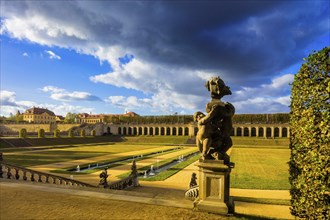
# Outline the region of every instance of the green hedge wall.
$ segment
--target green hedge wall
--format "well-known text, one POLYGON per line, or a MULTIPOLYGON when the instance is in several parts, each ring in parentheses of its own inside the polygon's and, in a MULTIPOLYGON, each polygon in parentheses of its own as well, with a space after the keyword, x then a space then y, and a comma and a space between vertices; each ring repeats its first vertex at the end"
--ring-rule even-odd
POLYGON ((291 130, 290 142, 291 156, 289 164, 290 165, 291 203, 291 213, 295 216, 307 219, 326 219, 329 217, 330 197, 329 190, 330 184, 329 180, 330 162, 330 101, 329 97, 330 91, 330 46, 320 51, 310 54, 306 61, 295 76, 294 81, 292 85, 291 110, 290 116, 291 130))

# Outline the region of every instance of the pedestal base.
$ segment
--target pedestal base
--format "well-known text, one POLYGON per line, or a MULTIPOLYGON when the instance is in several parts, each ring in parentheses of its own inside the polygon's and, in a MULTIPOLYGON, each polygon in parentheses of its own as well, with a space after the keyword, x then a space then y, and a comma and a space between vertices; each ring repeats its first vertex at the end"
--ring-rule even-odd
POLYGON ((199 168, 199 197, 195 200, 194 205, 197 210, 209 212, 219 214, 223 214, 225 215, 234 213, 234 203, 232 199, 229 195, 230 183, 230 177, 231 167, 223 163, 225 161, 208 160, 200 160, 197 165, 199 168))

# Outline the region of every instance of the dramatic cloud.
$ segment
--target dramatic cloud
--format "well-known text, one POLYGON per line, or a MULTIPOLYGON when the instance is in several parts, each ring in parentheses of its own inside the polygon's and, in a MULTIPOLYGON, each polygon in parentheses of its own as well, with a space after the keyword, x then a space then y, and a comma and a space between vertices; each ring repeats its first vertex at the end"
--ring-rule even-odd
POLYGON ((50 59, 55 59, 60 60, 61 58, 61 57, 57 55, 52 51, 48 50, 44 50, 46 51, 44 52, 48 54, 50 59))
POLYGON ((43 103, 38 103, 31 101, 20 101, 16 100, 16 93, 11 91, 2 90, 1 92, 0 90, 0 100, 1 104, 0 113, 1 116, 8 116, 11 114, 16 114, 17 111, 20 111, 22 113, 29 108, 33 107, 33 106, 51 109, 56 115, 61 115, 65 116, 68 112, 80 113, 83 112, 92 112, 96 109, 92 108, 88 108, 81 106, 78 105, 76 106, 65 103, 57 104, 59 105, 43 103))
POLYGON ((0 111, 0 115, 4 116, 8 116, 11 114, 16 114, 17 111, 23 112, 27 108, 34 106, 36 103, 29 101, 17 101, 16 98, 16 93, 11 91, 3 90, 1 90, 0 93, 0 107, 1 105, 0 111))
POLYGON ((27 57, 29 57, 29 54, 26 52, 25 51, 22 55, 22 56, 27 57))
POLYGON ((69 92, 64 89, 52 86, 46 86, 41 89, 41 91, 52 93, 51 94, 51 98, 58 101, 101 101, 100 97, 99 99, 98 97, 86 92, 77 91, 69 92))
MULTIPOLYGON (((110 99, 110 103, 123 106, 125 102, 131 106, 152 107, 166 106, 166 111, 204 108, 208 96, 203 87, 204 82, 209 76, 220 75, 236 94, 232 98, 242 112, 253 109, 257 112, 281 110, 289 93, 288 78, 277 78, 285 69, 301 61, 306 55, 306 50, 310 44, 322 37, 329 35, 329 4, 325 1, 243 1, 238 2, 222 1, 138 1, 70 1, 66 2, 50 1, 43 2, 33 1, 3 2, 1 29, 0 33, 17 39, 30 41, 41 45, 62 47, 93 56, 102 62, 107 61, 111 66, 111 71, 104 73, 94 73, 90 80, 96 83, 103 83, 140 91, 148 96, 145 102, 126 97, 116 102, 110 99), (267 97, 263 95, 257 91, 264 91, 267 97), (274 79, 273 83, 268 81, 274 79), (241 98, 236 97, 241 94, 241 98)), ((80 100, 93 99, 91 94, 83 92, 63 92, 52 92, 51 97, 57 100, 80 100)), ((46 51, 52 58, 61 59, 51 51, 46 51)))

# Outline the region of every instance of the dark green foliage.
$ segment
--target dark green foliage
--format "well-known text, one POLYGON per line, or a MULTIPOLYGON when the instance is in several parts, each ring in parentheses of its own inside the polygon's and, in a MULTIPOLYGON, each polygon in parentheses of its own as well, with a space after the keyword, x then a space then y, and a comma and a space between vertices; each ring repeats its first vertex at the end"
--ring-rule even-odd
POLYGON ((60 136, 60 130, 56 129, 54 132, 54 136, 55 138, 59 138, 60 136))
POLYGON ((85 130, 81 130, 80 132, 80 136, 83 137, 87 136, 86 135, 86 131, 85 130))
POLYGON ((45 133, 44 129, 39 129, 38 132, 38 138, 45 138, 45 133))
POLYGON ((320 51, 310 54, 306 61, 295 76, 292 86, 291 115, 290 113, 291 133, 290 142, 291 156, 289 164, 290 165, 291 203, 291 213, 296 216, 308 219, 326 219, 329 217, 330 197, 329 193, 330 149, 330 100, 329 96, 330 92, 330 46, 320 51))
POLYGON ((288 123, 289 121, 289 114, 287 113, 277 113, 275 114, 235 114, 233 117, 233 123, 236 124, 244 124, 246 123, 257 124, 261 123, 266 124, 275 124, 288 123))
POLYGON ((26 138, 27 134, 27 130, 24 128, 23 128, 19 130, 19 137, 22 138, 26 138))
POLYGON ((68 137, 72 138, 73 136, 74 138, 74 134, 72 129, 71 128, 68 132, 68 137))

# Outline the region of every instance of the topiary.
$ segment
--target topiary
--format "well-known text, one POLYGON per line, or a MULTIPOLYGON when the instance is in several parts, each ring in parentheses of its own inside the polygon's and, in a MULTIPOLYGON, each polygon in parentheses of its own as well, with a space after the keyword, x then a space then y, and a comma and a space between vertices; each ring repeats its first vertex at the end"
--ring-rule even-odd
POLYGON ((290 176, 289 180, 291 185, 291 213, 295 216, 302 218, 313 219, 326 219, 329 215, 330 200, 329 193, 330 149, 329 145, 330 141, 330 60, 329 56, 330 52, 330 47, 326 47, 320 51, 310 54, 306 61, 295 76, 292 86, 291 107, 290 119, 291 129, 290 143, 291 155, 289 164, 290 168, 290 176))
POLYGON ((39 129, 38 132, 38 138, 44 138, 45 137, 45 133, 44 129, 39 129))
POLYGON ((19 131, 19 137, 22 138, 26 138, 27 134, 27 130, 25 128, 21 128, 19 131))
POLYGON ((57 129, 54 131, 54 137, 56 138, 60 138, 60 131, 61 130, 57 129))
POLYGON ((74 137, 74 134, 72 129, 71 128, 68 132, 68 137, 72 137, 70 138, 74 137))
POLYGON ((80 136, 83 137, 87 136, 86 135, 86 134, 85 130, 81 130, 80 132, 80 136))
POLYGON ((96 135, 96 130, 92 130, 91 132, 91 136, 95 137, 96 135))

